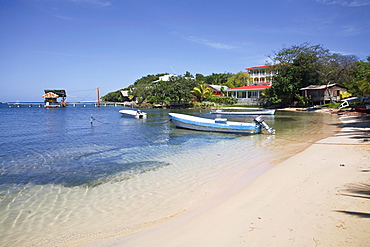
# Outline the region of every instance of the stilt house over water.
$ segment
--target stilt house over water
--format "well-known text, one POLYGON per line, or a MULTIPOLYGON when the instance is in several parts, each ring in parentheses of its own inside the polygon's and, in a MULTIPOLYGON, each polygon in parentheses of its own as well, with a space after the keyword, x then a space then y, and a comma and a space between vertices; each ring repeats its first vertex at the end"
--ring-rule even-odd
POLYGON ((41 97, 45 99, 44 101, 45 103, 45 107, 65 107, 66 105, 65 100, 67 96, 65 90, 44 90, 45 94, 41 97), (57 100, 58 98, 62 98, 61 102, 58 102, 57 100))

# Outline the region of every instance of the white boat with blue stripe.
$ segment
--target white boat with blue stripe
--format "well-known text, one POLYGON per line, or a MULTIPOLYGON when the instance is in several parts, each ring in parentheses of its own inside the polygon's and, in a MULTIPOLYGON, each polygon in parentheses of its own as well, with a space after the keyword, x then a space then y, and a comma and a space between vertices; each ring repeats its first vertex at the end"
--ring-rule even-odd
POLYGON ((218 110, 212 110, 211 112, 212 114, 229 115, 274 115, 276 110, 274 109, 263 110, 259 110, 241 111, 227 111, 220 109, 216 109, 218 110))
POLYGON ((210 119, 183 114, 177 113, 168 113, 169 116, 173 124, 177 127, 195 130, 204 131, 221 132, 230 133, 253 134, 261 133, 263 128, 267 130, 270 134, 274 134, 276 132, 271 128, 264 122, 264 117, 260 116, 254 119, 255 120, 251 123, 237 122, 233 121, 229 121, 225 118, 220 118, 210 119))
POLYGON ((138 109, 139 110, 120 110, 119 112, 123 115, 128 116, 132 116, 136 118, 141 118, 139 119, 144 118, 142 119, 147 118, 147 113, 143 112, 142 111, 138 109))

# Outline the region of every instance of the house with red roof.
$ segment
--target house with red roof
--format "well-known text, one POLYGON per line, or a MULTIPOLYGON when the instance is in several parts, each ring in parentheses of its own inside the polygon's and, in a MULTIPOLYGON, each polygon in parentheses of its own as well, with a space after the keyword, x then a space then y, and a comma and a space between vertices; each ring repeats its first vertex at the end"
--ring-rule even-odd
POLYGON ((211 91, 212 93, 213 91, 213 96, 224 96, 223 90, 224 91, 228 89, 228 87, 227 86, 221 85, 207 85, 206 87, 210 89, 211 91))
POLYGON ((263 97, 262 94, 266 89, 271 87, 270 85, 256 84, 249 84, 251 85, 234 88, 230 88, 225 90, 227 92, 227 96, 230 97, 237 98, 238 100, 238 104, 254 105, 258 105, 260 101, 261 101, 263 97))
POLYGON ((246 68, 247 72, 251 76, 252 81, 249 85, 235 88, 231 88, 224 90, 227 92, 227 96, 229 97, 238 98, 238 104, 254 105, 258 105, 263 98, 262 94, 266 89, 271 87, 273 77, 278 72, 274 69, 275 65, 268 65, 264 66, 257 66, 246 68))
POLYGON ((275 65, 267 65, 265 66, 257 66, 246 68, 247 72, 250 76, 254 84, 270 85, 271 87, 273 75, 274 76, 278 72, 274 69, 275 65))

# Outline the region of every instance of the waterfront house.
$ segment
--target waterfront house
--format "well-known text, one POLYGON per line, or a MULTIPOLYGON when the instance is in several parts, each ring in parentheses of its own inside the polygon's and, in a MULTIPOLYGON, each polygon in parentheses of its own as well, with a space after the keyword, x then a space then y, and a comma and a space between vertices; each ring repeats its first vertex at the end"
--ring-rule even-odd
POLYGON ((44 90, 45 94, 41 96, 44 98, 45 107, 65 107, 66 105, 65 100, 67 96, 65 90, 55 89, 57 90, 44 90), (60 103, 56 100, 60 97, 62 98, 62 101, 60 103))
POLYGON ((310 101, 314 104, 323 104, 331 102, 331 101, 338 102, 340 101, 340 93, 348 92, 346 88, 335 84, 329 84, 327 85, 310 85, 304 88, 299 89, 301 90, 301 95, 310 101))
POLYGON ((207 85, 206 87, 210 89, 213 93, 213 96, 224 96, 224 92, 226 92, 225 90, 229 89, 228 88, 227 86, 221 85, 207 85))
POLYGON ((246 68, 247 72, 250 76, 252 80, 252 84, 267 85, 272 85, 272 79, 275 74, 276 76, 277 71, 274 69, 275 65, 267 65, 265 66, 257 66, 246 68))
POLYGON ((270 85, 256 84, 249 84, 251 85, 234 88, 230 88, 225 90, 227 92, 227 96, 230 97, 237 98, 238 100, 237 104, 256 105, 258 105, 261 101, 264 98, 262 94, 266 89, 271 87, 270 85))

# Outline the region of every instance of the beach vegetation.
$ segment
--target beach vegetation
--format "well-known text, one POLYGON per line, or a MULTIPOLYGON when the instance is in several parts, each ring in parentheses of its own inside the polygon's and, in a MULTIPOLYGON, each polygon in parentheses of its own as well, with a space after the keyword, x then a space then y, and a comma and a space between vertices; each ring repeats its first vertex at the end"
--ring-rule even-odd
POLYGON ((235 88, 245 86, 252 82, 251 78, 249 74, 245 72, 238 72, 238 73, 228 78, 225 84, 228 88, 235 88))
POLYGON ((341 107, 341 102, 331 102, 331 103, 320 105, 321 107, 325 107, 335 109, 339 109, 340 105, 341 107))
POLYGON ((229 105, 235 104, 239 101, 238 100, 237 98, 221 96, 212 96, 208 99, 213 102, 219 104, 231 104, 229 105))
POLYGON ((210 98, 212 95, 213 94, 211 90, 206 86, 207 85, 202 83, 195 87, 190 91, 197 99, 197 100, 201 102, 205 100, 210 98))
POLYGON ((369 91, 370 85, 370 56, 368 56, 366 61, 356 61, 353 65, 350 70, 350 76, 348 80, 344 83, 344 85, 352 95, 359 96, 364 96, 370 94, 370 89, 369 91))
POLYGON ((111 92, 102 97, 102 100, 108 102, 123 102, 124 99, 121 93, 121 90, 118 90, 114 92, 111 92))
POLYGON ((361 91, 359 81, 350 83, 353 78, 353 68, 357 62, 358 58, 353 55, 344 55, 331 52, 321 45, 312 45, 308 43, 304 43, 299 45, 294 45, 282 49, 274 53, 270 58, 276 66, 273 68, 279 72, 274 77, 272 83, 272 87, 266 90, 264 94, 269 103, 278 103, 282 105, 293 105, 296 101, 307 105, 307 99, 303 99, 300 95, 299 89, 311 85, 323 85, 336 84, 353 90, 352 92, 361 91))
MULTIPOLYGON (((324 85, 335 84, 343 87, 348 90, 348 94, 341 95, 341 100, 353 96, 364 96, 370 94, 370 56, 364 61, 360 61, 359 58, 353 55, 346 55, 334 53, 320 45, 312 45, 306 42, 302 44, 285 47, 277 51, 273 52, 273 55, 269 56, 271 63, 266 65, 273 65, 273 70, 277 72, 272 79, 272 86, 262 93, 263 99, 260 103, 265 106, 275 104, 282 106, 293 105, 297 104, 305 106, 312 104, 310 98, 303 97, 300 93, 300 88, 306 87, 310 85, 324 85)), ((164 73, 144 76, 126 88, 110 93, 102 97, 103 101, 121 102, 125 100, 135 100, 139 103, 161 104, 167 105, 174 101, 183 102, 190 102, 195 100, 199 102, 209 101, 218 104, 225 104, 232 105, 237 103, 237 99, 229 97, 225 97, 213 96, 213 92, 205 85, 219 85, 234 88, 249 85, 252 81, 250 76, 247 72, 229 73, 213 73, 207 76, 198 73, 194 76, 188 71, 183 75, 169 77, 169 80, 165 81, 160 80, 161 76, 170 74, 164 73), (121 90, 125 90, 129 92, 130 98, 122 97, 121 90)), ((221 94, 225 95, 224 89, 221 89, 221 94)), ((335 101, 330 96, 330 102, 335 101)))
MULTIPOLYGON (((188 70, 184 75, 169 77, 169 81, 163 81, 159 78, 164 75, 169 75, 169 73, 164 73, 153 75, 149 75, 142 77, 126 88, 108 94, 102 97, 103 101, 123 102, 125 100, 121 93, 122 90, 129 91, 129 95, 131 96, 130 100, 135 100, 140 104, 150 103, 155 104, 169 105, 171 101, 184 102, 190 102, 196 99, 201 102, 204 101, 209 101, 215 103, 235 104, 238 100, 230 97, 219 97, 213 96, 213 92, 205 86, 209 84, 214 85, 226 85, 230 77, 235 75, 231 73, 214 73, 208 76, 205 76, 201 74, 196 74, 194 77, 188 70)), ((244 81, 248 79, 242 79, 247 76, 242 74, 237 76, 236 80, 244 81)))
POLYGON ((199 74, 197 74, 196 79, 199 83, 203 83, 209 85, 226 85, 229 78, 233 76, 235 74, 226 72, 224 73, 213 73, 210 75, 206 76, 202 76, 199 74))
POLYGON ((216 103, 214 102, 208 101, 205 101, 201 102, 193 102, 193 106, 196 107, 205 107, 207 108, 216 106, 216 103))

